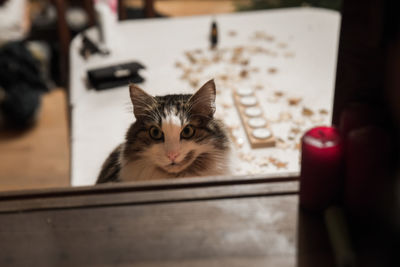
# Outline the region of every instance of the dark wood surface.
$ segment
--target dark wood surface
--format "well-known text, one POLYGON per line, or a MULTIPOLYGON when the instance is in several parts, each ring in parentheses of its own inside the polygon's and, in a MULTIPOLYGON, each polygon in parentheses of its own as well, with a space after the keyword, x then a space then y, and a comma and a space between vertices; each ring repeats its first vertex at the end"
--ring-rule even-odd
POLYGON ((0 266, 181 266, 296 266, 297 258, 297 178, 279 178, 266 180, 248 179, 229 180, 208 178, 203 183, 200 179, 177 180, 164 183, 109 185, 72 189, 46 190, 25 192, 3 193, 0 197, 0 266))

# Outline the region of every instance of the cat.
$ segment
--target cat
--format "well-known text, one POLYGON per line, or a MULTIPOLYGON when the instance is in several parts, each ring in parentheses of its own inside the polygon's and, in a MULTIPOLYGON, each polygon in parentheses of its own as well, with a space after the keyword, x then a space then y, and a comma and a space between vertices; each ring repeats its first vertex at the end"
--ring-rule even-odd
POLYGON ((210 80, 192 95, 188 94, 180 94, 160 96, 151 96, 134 84, 129 85, 131 101, 133 105, 133 112, 136 120, 130 127, 127 132, 124 143, 115 148, 104 163, 101 170, 96 183, 161 179, 181 177, 220 175, 229 174, 229 161, 230 143, 224 126, 221 121, 214 118, 216 92, 214 80, 210 80))

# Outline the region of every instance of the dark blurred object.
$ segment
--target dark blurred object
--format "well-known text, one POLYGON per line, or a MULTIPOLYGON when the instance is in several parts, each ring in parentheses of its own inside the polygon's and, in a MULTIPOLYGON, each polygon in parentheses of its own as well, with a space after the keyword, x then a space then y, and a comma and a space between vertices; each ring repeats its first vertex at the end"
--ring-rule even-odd
POLYGON ((7 44, 0 48, 0 87, 2 90, 2 96, 0 100, 0 111, 7 125, 14 128, 25 128, 33 125, 40 108, 41 93, 48 91, 48 88, 43 79, 39 68, 39 64, 27 49, 23 42, 13 42, 7 44))
POLYGON ((143 4, 143 8, 139 8, 127 7, 124 0, 119 0, 118 3, 118 14, 119 20, 135 19, 148 18, 159 17, 163 17, 165 16, 161 14, 156 11, 154 7, 154 0, 142 0, 143 4))
POLYGON ((109 55, 110 52, 107 50, 102 49, 97 45, 89 38, 83 32, 82 37, 82 45, 80 51, 81 56, 87 59, 92 55, 97 53, 103 55, 109 55))
POLYGON ((77 0, 49 0, 45 1, 34 1, 39 8, 38 12, 33 12, 32 25, 32 30, 27 40, 38 40, 47 42, 50 46, 52 51, 52 77, 57 85, 67 86, 68 76, 69 43, 74 35, 90 26, 95 25, 95 15, 92 0, 77 1, 77 0))
POLYGON ((343 1, 342 19, 333 110, 333 124, 339 125, 347 131, 346 171, 346 200, 345 207, 349 215, 350 229, 355 241, 355 248, 360 260, 359 266, 400 266, 398 251, 400 243, 400 167, 399 163, 400 113, 400 77, 398 73, 400 66, 400 17, 397 12, 400 8, 400 2, 395 0, 367 0, 362 2, 354 0, 343 1), (362 217, 354 216, 361 213, 362 217), (358 103, 355 108, 353 103, 358 103), (352 105, 352 110, 347 109, 352 105))
POLYGON ((218 32, 217 25, 216 21, 213 21, 212 23, 210 36, 211 48, 211 49, 215 49, 218 43, 218 32))
MULTIPOLYGON (((58 85, 67 86, 69 71, 69 47, 71 39, 77 34, 88 27, 95 25, 96 20, 93 0, 86 0, 82 1, 74 0, 50 0, 46 1, 35 1, 45 6, 43 10, 33 21, 33 25, 31 34, 27 39, 34 40, 43 40, 50 43, 53 51, 53 71, 52 75, 55 81, 58 85), (70 17, 82 17, 77 13, 82 13, 82 10, 87 16, 86 22, 78 27, 72 22, 76 21, 70 17), (70 16, 73 11, 78 16, 70 16), (76 12, 77 8, 81 10, 80 12, 76 12)), ((126 1, 118 0, 118 6, 119 20, 123 20, 133 18, 147 18, 160 16, 154 9, 154 0, 143 0, 144 5, 144 9, 139 11, 127 7, 126 1)))
POLYGON ((295 7, 304 6, 308 6, 324 8, 336 10, 340 11, 341 6, 343 0, 286 0, 251 0, 250 3, 243 4, 239 2, 237 5, 237 9, 241 11, 252 10, 266 9, 283 8, 295 7))
POLYGON ((91 70, 87 73, 90 84, 97 90, 102 90, 116 87, 126 85, 130 83, 140 83, 144 81, 144 78, 139 75, 138 71, 145 68, 143 65, 137 62, 133 62, 131 63, 121 64, 113 66, 91 70))

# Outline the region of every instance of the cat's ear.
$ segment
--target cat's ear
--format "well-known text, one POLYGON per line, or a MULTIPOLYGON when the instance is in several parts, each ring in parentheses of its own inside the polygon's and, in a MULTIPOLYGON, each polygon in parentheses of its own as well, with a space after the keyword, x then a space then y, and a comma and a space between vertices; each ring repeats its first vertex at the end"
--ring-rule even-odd
POLYGON ((216 90, 214 80, 212 79, 205 83, 189 100, 189 104, 191 107, 191 113, 208 117, 212 117, 215 112, 215 106, 216 90))
POLYGON ((133 84, 130 84, 129 86, 131 102, 132 102, 134 109, 134 114, 136 118, 143 116, 153 109, 157 102, 156 101, 153 97, 137 86, 133 84))

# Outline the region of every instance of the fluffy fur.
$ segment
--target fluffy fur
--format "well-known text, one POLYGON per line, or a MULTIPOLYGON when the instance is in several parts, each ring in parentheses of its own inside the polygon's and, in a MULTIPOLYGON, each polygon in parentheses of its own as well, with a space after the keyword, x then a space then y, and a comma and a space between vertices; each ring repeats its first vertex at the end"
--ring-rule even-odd
POLYGON ((130 95, 136 120, 130 127, 126 135, 125 142, 116 148, 109 156, 103 165, 97 183, 124 181, 161 179, 179 177, 214 175, 226 174, 228 170, 228 163, 229 141, 223 125, 219 120, 214 119, 215 105, 215 85, 213 79, 205 84, 194 95, 169 95, 152 97, 135 85, 130 85, 130 95))

